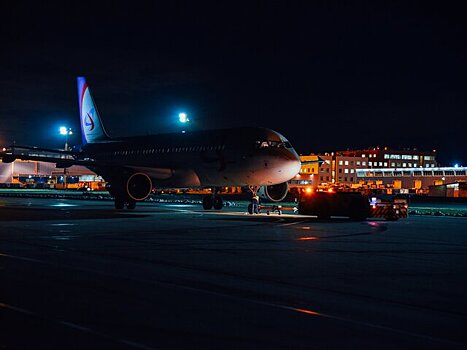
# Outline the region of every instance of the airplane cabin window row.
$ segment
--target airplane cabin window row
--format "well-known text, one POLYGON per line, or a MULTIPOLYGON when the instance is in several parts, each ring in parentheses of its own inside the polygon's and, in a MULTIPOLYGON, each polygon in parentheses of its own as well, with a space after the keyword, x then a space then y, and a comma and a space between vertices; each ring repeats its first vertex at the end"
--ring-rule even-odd
POLYGON ((145 155, 167 153, 195 152, 212 151, 220 151, 225 149, 225 145, 217 145, 215 146, 187 146, 164 148, 138 149, 117 151, 111 152, 115 155, 120 155, 124 156, 133 155, 145 155))

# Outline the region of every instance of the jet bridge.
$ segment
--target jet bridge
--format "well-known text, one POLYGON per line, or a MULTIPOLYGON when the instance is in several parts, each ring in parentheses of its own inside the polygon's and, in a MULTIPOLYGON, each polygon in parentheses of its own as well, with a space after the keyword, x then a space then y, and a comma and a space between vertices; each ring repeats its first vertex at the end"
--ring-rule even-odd
POLYGON ((76 163, 76 154, 75 152, 60 150, 37 148, 38 147, 16 146, 10 146, 12 147, 3 148, 0 152, 0 157, 3 163, 10 163, 16 160, 16 159, 25 160, 41 161, 48 162, 57 163, 57 167, 63 168, 64 167, 68 167, 76 163))

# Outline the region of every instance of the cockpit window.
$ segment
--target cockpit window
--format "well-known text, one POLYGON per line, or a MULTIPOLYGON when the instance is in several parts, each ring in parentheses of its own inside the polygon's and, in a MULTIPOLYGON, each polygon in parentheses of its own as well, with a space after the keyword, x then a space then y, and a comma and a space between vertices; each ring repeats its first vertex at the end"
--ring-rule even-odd
POLYGON ((283 142, 281 141, 256 141, 256 147, 260 149, 269 148, 282 148, 287 147, 285 148, 290 148, 292 147, 288 141, 283 142))

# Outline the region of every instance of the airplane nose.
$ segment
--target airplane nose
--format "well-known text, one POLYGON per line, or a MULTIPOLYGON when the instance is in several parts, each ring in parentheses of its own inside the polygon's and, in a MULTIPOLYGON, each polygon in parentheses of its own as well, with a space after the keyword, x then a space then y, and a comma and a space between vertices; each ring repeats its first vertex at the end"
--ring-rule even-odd
POLYGON ((286 164, 284 173, 287 175, 288 179, 291 179, 296 176, 299 172, 301 167, 301 163, 300 159, 298 155, 295 151, 291 150, 287 156, 288 159, 286 164))
POLYGON ((297 155, 296 159, 292 160, 291 163, 292 163, 290 167, 291 168, 292 176, 293 177, 299 173, 301 168, 301 162, 298 156, 297 155))

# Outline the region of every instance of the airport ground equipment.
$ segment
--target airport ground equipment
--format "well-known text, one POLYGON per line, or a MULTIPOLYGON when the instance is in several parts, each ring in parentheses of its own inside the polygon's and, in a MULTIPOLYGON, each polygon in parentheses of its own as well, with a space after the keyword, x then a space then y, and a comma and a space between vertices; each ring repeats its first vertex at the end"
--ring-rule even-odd
POLYGON ((332 216, 347 216, 354 220, 363 220, 371 216, 370 205, 368 197, 357 192, 314 192, 312 193, 305 193, 300 196, 298 208, 299 214, 310 215, 314 215, 321 219, 328 219, 332 216))
POLYGON ((306 215, 314 215, 321 219, 328 219, 332 216, 345 216, 355 220, 364 220, 367 218, 382 218, 392 221, 407 217, 407 201, 403 199, 396 199, 383 201, 374 197, 370 200, 367 196, 358 192, 336 192, 322 192, 306 193, 302 194, 299 200, 298 213, 306 215))
MULTIPOLYGON (((265 213, 268 215, 276 213, 276 214, 281 215, 283 211, 290 211, 297 212, 297 207, 291 207, 279 205, 258 205, 258 214, 261 213, 265 213)), ((254 214, 253 211, 253 207, 251 203, 248 206, 248 213, 250 214, 254 214)))
POLYGON ((406 199, 397 199, 386 201, 372 197, 370 203, 371 217, 378 218, 383 218, 387 220, 394 221, 398 220, 400 218, 407 218, 408 214, 408 205, 406 199))

